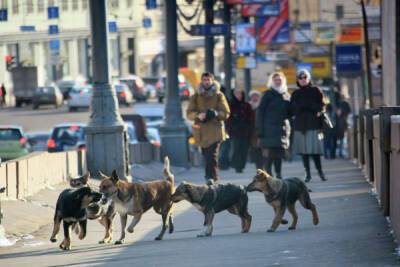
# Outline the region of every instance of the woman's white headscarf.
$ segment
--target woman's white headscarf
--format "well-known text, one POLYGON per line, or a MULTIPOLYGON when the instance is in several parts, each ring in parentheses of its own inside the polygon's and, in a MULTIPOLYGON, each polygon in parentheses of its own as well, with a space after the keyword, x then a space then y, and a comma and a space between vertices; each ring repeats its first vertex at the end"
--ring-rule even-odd
POLYGON ((287 87, 287 83, 286 76, 281 72, 273 72, 269 77, 267 85, 268 88, 271 88, 280 94, 288 93, 287 92, 288 88, 287 87), (275 86, 273 79, 273 78, 277 76, 280 76, 282 81, 281 85, 279 87, 275 86))

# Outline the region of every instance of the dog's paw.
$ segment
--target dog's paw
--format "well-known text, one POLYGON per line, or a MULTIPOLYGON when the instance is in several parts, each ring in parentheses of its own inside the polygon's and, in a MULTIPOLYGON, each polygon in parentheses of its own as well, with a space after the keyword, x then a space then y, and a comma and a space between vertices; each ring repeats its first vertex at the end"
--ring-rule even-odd
POLYGON ((57 238, 50 238, 50 240, 53 244, 54 243, 57 241, 57 238))
POLYGON ((276 230, 271 228, 266 231, 270 233, 272 232, 276 232, 274 231, 276 230))
POLYGON ((287 229, 289 230, 296 230, 296 227, 294 226, 292 226, 287 229))
POLYGON ((158 236, 154 239, 158 241, 162 240, 162 237, 158 236))
POLYGON ((112 239, 113 238, 105 238, 101 240, 100 239, 99 244, 106 244, 111 243, 112 239))
POLYGON ((248 233, 249 231, 249 229, 244 229, 246 230, 242 230, 241 233, 248 233))
POLYGON ((172 234, 174 231, 174 225, 170 225, 169 228, 169 234, 172 234))
POLYGON ((198 234, 197 237, 199 238, 207 236, 206 235, 202 233, 203 234, 198 234))
POLYGON ((81 241, 82 240, 84 239, 86 235, 85 235, 81 233, 80 233, 78 237, 81 241))
POLYGON ((281 222, 281 224, 288 224, 288 221, 286 219, 282 219, 281 222))
POLYGON ((116 240, 114 244, 116 245, 120 245, 124 243, 124 240, 117 240, 117 242, 116 240))
POLYGON ((127 232, 132 233, 134 232, 134 228, 132 228, 128 227, 127 230, 127 232))

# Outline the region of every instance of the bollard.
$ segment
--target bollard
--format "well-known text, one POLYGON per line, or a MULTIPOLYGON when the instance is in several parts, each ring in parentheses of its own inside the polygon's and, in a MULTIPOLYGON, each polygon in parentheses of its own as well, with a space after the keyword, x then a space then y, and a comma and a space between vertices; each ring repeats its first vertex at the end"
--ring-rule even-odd
POLYGON ((365 116, 364 121, 365 126, 364 129, 364 152, 365 166, 365 170, 367 181, 372 182, 374 181, 374 165, 373 142, 374 138, 373 123, 373 116, 379 113, 379 109, 368 109, 370 110, 365 110, 364 115, 365 116))
POLYGON ((376 190, 378 197, 379 200, 381 200, 381 188, 382 184, 381 169, 381 162, 382 152, 380 146, 380 116, 378 115, 374 115, 373 118, 373 135, 372 146, 373 162, 372 160, 373 167, 371 168, 373 179, 371 182, 375 184, 373 185, 376 190))
POLYGON ((400 115, 396 115, 391 117, 391 142, 390 165, 390 215, 391 223, 395 233, 397 240, 399 240, 400 236, 400 183, 400 179, 394 179, 394 177, 400 173, 400 115))
POLYGON ((353 160, 357 160, 359 159, 358 150, 359 143, 358 142, 358 134, 359 130, 358 123, 359 115, 354 115, 353 118, 353 128, 352 137, 353 141, 352 146, 353 144, 352 150, 352 154, 353 160))
POLYGON ((400 115, 400 107, 381 107, 379 111, 380 117, 380 137, 381 159, 381 177, 382 181, 380 196, 381 194, 381 201, 383 212, 385 216, 390 216, 390 180, 396 177, 390 177, 390 164, 391 142, 391 115, 400 115))
POLYGON ((357 137, 358 143, 358 162, 360 167, 363 168, 364 164, 365 164, 364 151, 364 132, 365 128, 364 121, 364 111, 366 110, 361 110, 357 121, 358 127, 358 139, 357 137))

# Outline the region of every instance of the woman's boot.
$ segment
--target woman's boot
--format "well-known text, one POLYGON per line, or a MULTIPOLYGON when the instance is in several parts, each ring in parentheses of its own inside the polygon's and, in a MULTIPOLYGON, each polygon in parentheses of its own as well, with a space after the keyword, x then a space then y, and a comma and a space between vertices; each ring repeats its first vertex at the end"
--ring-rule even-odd
POLYGON ((307 183, 310 182, 311 178, 312 180, 310 169, 309 159, 309 155, 305 154, 302 155, 303 165, 305 169, 306 174, 305 176, 305 180, 303 180, 307 183))

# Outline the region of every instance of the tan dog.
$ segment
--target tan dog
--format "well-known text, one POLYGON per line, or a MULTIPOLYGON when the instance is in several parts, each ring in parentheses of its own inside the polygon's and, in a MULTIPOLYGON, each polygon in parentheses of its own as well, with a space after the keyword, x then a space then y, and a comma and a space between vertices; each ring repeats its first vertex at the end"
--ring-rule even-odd
POLYGON ((266 201, 268 203, 274 208, 275 213, 275 217, 271 226, 268 232, 274 232, 282 221, 287 207, 293 218, 293 221, 288 230, 295 230, 297 225, 298 217, 295 207, 297 200, 299 200, 302 206, 306 209, 311 210, 313 218, 313 224, 316 225, 319 223, 319 219, 315 205, 311 201, 308 189, 303 181, 298 178, 276 179, 263 170, 258 169, 256 175, 251 183, 247 187, 247 192, 258 191, 263 193, 266 201))
POLYGON ((173 202, 171 201, 171 197, 174 192, 174 177, 170 171, 170 164, 167 156, 164 161, 164 175, 166 176, 166 180, 160 180, 139 184, 120 180, 115 170, 110 177, 100 173, 102 177, 100 185, 100 191, 103 195, 103 200, 113 200, 115 211, 120 214, 121 224, 121 236, 114 244, 123 244, 125 237, 125 229, 128 215, 135 216, 127 229, 128 232, 133 233, 135 227, 145 212, 151 208, 153 208, 155 212, 161 215, 163 224, 161 232, 154 240, 162 240, 164 233, 169 226, 169 232, 172 233, 174 228, 172 218, 172 214, 173 202))

